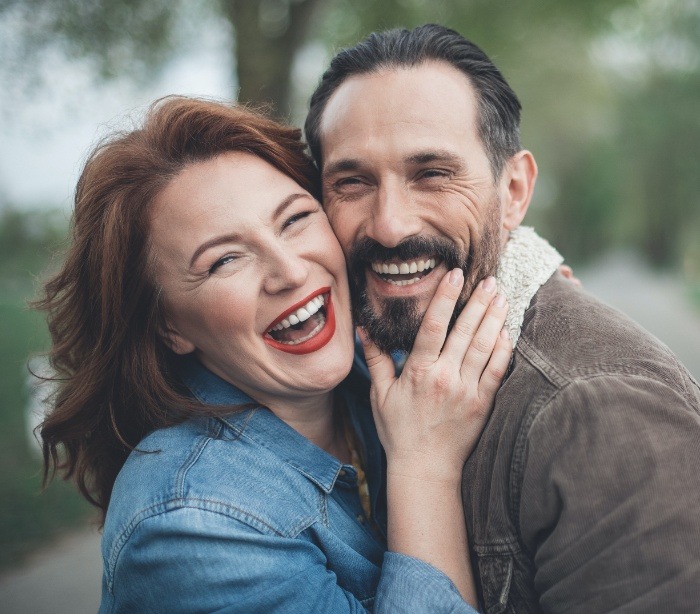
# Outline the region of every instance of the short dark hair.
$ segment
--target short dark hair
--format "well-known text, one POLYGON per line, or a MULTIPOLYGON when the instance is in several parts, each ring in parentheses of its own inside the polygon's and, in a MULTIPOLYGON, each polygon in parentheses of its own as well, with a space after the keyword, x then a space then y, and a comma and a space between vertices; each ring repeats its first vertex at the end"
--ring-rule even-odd
POLYGON ((334 57, 311 98, 310 107, 305 124, 305 134, 312 155, 320 169, 322 165, 321 137, 320 129, 323 112, 330 97, 346 79, 352 76, 373 73, 385 68, 412 67, 431 60, 444 61, 465 74, 476 91, 478 99, 477 131, 488 156, 495 179, 499 177, 506 161, 521 149, 519 130, 521 105, 516 95, 495 65, 478 46, 462 37, 458 32, 440 25, 429 24, 412 29, 394 29, 378 33, 373 33, 355 46, 342 50, 334 57))

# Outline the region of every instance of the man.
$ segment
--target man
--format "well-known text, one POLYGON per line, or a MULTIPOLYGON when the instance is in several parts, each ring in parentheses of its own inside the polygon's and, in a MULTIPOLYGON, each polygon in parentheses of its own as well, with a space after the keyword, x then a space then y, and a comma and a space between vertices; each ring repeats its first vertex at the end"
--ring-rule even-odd
POLYGON ((562 258, 530 229, 519 228, 533 193, 537 170, 533 156, 519 145, 519 100, 484 52, 455 32, 439 26, 425 26, 414 30, 377 33, 335 57, 313 96, 305 133, 321 170, 326 211, 348 259, 358 320, 382 350, 409 350, 420 320, 442 274, 457 264, 465 270, 465 299, 479 280, 494 273, 511 306, 508 327, 515 345, 514 358, 481 441, 464 468, 463 496, 473 564, 485 612, 700 612, 700 392, 698 385, 665 347, 623 316, 591 298, 556 272, 562 258))

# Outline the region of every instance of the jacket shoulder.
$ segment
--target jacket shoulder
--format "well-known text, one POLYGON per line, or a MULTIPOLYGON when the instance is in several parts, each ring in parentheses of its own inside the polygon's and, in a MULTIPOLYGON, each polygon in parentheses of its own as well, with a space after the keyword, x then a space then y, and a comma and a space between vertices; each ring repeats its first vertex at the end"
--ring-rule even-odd
POLYGON ((124 539, 144 519, 179 509, 192 508, 221 514, 260 533, 293 537, 322 517, 323 501, 322 493, 297 470, 271 451, 240 434, 234 432, 214 418, 200 418, 155 431, 145 438, 128 458, 115 483, 106 518, 103 542, 124 539))
POLYGON ((516 348, 516 356, 528 363, 557 388, 579 380, 603 376, 619 376, 642 377, 659 381, 691 397, 696 397, 697 385, 669 348, 624 314, 593 297, 556 274, 537 293, 525 315, 521 336, 516 348))

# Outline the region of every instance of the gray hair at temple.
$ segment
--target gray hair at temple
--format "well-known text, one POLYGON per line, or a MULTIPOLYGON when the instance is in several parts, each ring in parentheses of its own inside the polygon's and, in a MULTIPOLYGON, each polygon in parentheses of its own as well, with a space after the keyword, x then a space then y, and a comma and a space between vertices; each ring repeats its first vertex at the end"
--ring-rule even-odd
POLYGON ((324 109, 329 99, 348 77, 373 73, 385 68, 412 67, 428 61, 444 61, 466 75, 476 92, 478 99, 478 133, 489 159, 494 178, 499 178, 507 160, 521 149, 519 129, 521 105, 516 95, 494 64, 482 50, 455 31, 440 25, 429 24, 412 29, 394 29, 378 33, 373 33, 355 46, 342 50, 334 57, 311 98, 310 107, 305 124, 305 135, 312 155, 318 166, 322 169, 321 124, 324 109))

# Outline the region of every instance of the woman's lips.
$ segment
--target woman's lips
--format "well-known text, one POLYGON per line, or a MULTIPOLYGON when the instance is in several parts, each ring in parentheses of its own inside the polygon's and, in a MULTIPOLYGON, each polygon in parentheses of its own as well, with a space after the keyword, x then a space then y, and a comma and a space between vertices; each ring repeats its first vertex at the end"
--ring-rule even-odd
POLYGON ((336 325, 334 311, 329 287, 324 287, 311 294, 288 309, 275 319, 263 336, 265 343, 274 348, 292 354, 306 354, 316 351, 326 345, 333 337, 336 325), (282 335, 301 322, 308 322, 316 325, 307 334, 308 338, 302 341, 284 342, 271 337, 271 333, 282 335))

